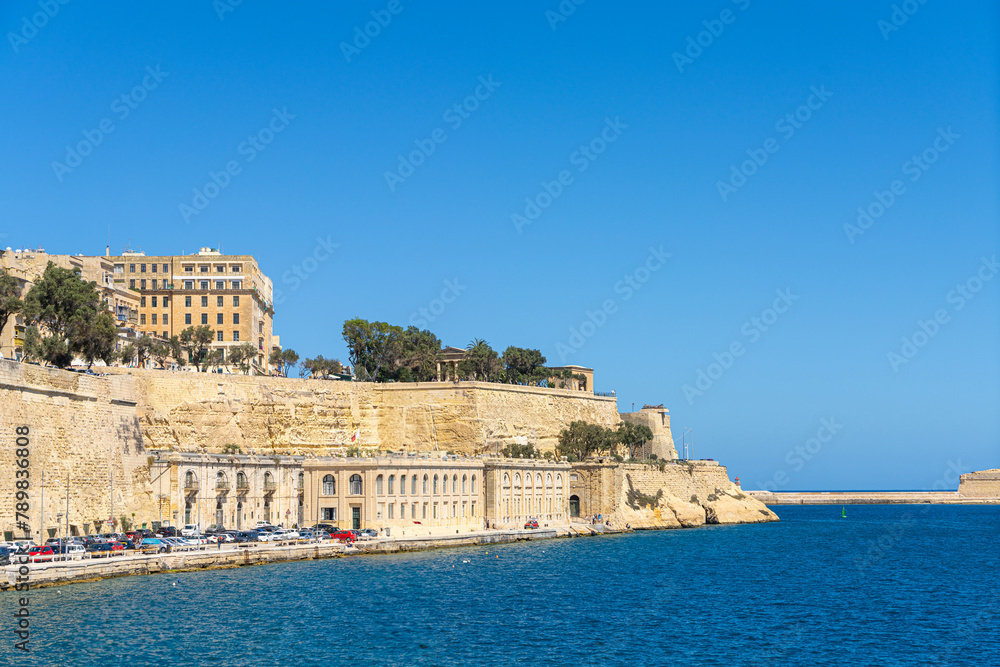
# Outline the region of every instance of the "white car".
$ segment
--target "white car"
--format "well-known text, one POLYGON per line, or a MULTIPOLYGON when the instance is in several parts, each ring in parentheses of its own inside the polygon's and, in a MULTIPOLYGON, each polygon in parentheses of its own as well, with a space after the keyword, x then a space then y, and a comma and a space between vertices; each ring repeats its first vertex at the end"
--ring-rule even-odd
POLYGON ((265 531, 261 531, 258 533, 257 540, 260 542, 269 542, 275 539, 272 533, 265 531))
POLYGON ((181 536, 186 537, 191 537, 196 536, 200 533, 200 529, 198 524, 186 524, 181 531, 181 536))

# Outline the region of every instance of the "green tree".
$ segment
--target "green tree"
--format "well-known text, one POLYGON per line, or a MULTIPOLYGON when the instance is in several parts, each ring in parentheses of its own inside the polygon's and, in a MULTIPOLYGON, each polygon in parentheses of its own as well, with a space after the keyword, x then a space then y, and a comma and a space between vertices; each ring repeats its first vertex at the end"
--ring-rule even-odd
POLYGON ((573 421, 568 427, 560 432, 557 452, 561 455, 568 456, 573 455, 578 460, 582 460, 594 454, 610 451, 618 441, 616 432, 606 427, 582 421, 573 421))
POLYGON ((229 363, 237 367, 239 371, 245 374, 249 374, 258 355, 258 349, 251 343, 244 343, 229 349, 229 363))
POLYGON ((397 378, 403 381, 434 381, 437 376, 437 364, 441 357, 442 344, 436 335, 428 330, 421 330, 414 326, 409 326, 401 335, 400 358, 399 362, 400 372, 397 378))
POLYGON ((135 361, 136 353, 136 347, 134 343, 128 343, 123 346, 119 354, 119 359, 123 365, 130 365, 135 361))
POLYGON ((80 354, 90 363, 99 358, 107 361, 113 358, 117 328, 113 317, 101 301, 94 282, 84 282, 75 271, 58 267, 50 261, 43 274, 36 281, 25 297, 23 311, 27 321, 41 326, 48 335, 42 345, 42 357, 48 362, 60 367, 69 366, 75 354, 80 354))
POLYGON ((174 335, 170 338, 167 344, 169 352, 169 356, 172 357, 178 366, 185 366, 187 362, 184 357, 183 352, 183 346, 180 341, 179 336, 174 335))
POLYGON ((511 383, 536 383, 546 378, 548 374, 544 366, 546 359, 539 350, 510 346, 503 352, 502 363, 506 372, 507 381, 511 383))
POLYGON ((372 322, 359 318, 345 321, 342 333, 348 348, 350 361, 360 379, 375 382, 395 379, 398 362, 401 356, 403 328, 383 322, 372 322))
POLYGON ((467 347, 466 357, 460 362, 458 367, 459 373, 470 379, 488 382, 494 382, 499 378, 502 370, 498 353, 483 339, 474 339, 467 347))
POLYGON ((203 363, 207 370, 209 368, 216 370, 225 363, 225 354, 222 349, 212 349, 205 355, 203 363))
POLYGON ((653 439, 653 434, 650 428, 645 425, 623 421, 619 423, 616 435, 616 440, 626 448, 630 458, 637 458, 636 454, 643 454, 645 443, 653 439))
POLYGON ((197 372, 202 372, 209 349, 210 343, 215 339, 215 335, 209 325, 202 325, 195 327, 188 327, 181 332, 179 341, 182 348, 187 354, 188 362, 196 366, 197 372))
POLYGON ((501 450, 501 454, 506 457, 513 458, 539 458, 542 453, 531 444, 524 444, 512 443, 507 445, 501 450))
POLYGON ((343 372, 343 366, 337 359, 325 359, 321 354, 314 358, 307 359, 303 362, 301 375, 307 375, 312 378, 317 379, 327 379, 334 374, 339 374, 343 372))
POLYGON ((44 361, 44 339, 36 326, 28 326, 25 330, 23 338, 22 355, 23 361, 28 362, 44 361))
POLYGON ((0 270, 0 334, 11 316, 21 311, 23 307, 23 302, 19 297, 21 290, 21 281, 8 273, 6 269, 0 270))
POLYGON ((167 360, 171 355, 171 349, 169 343, 161 341, 154 341, 149 350, 149 355, 161 368, 165 368, 167 360))
POLYGON ((289 370, 299 361, 299 355, 292 349, 281 350, 277 349, 273 349, 269 358, 270 363, 276 367, 279 373, 287 378, 289 370))
POLYGON ((145 366, 145 362, 150 358, 152 347, 156 344, 157 340, 147 335, 142 335, 137 338, 135 344, 138 366, 142 367, 145 366))

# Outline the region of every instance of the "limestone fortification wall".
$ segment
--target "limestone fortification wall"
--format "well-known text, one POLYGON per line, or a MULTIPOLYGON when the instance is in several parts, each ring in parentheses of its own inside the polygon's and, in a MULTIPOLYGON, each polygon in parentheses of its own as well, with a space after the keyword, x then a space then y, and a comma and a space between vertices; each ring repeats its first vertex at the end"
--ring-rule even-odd
POLYGON ((960 496, 974 498, 1000 498, 1000 469, 993 469, 982 471, 974 472, 961 475, 958 492, 960 496))
POLYGON ((67 512, 67 473, 69 477, 69 524, 86 533, 94 532, 94 521, 107 520, 112 510, 112 488, 115 519, 135 511, 138 522, 148 520, 153 514, 153 497, 150 489, 147 457, 135 409, 135 393, 130 377, 96 377, 3 360, 0 364, 0 487, 0 531, 14 531, 15 523, 15 473, 15 428, 29 427, 29 501, 32 532, 37 537, 42 517, 42 498, 44 485, 44 524, 46 529, 57 528, 57 514, 67 512))
POLYGON ((329 454, 352 444, 351 436, 360 429, 359 445, 398 451, 452 450, 464 454, 493 453, 511 442, 526 441, 544 450, 554 449, 559 431, 571 421, 581 419, 609 426, 617 424, 616 400, 582 392, 471 382, 384 384, 110 368, 110 372, 127 372, 134 382, 140 426, 148 448, 219 452, 227 444, 235 444, 247 453, 329 454))

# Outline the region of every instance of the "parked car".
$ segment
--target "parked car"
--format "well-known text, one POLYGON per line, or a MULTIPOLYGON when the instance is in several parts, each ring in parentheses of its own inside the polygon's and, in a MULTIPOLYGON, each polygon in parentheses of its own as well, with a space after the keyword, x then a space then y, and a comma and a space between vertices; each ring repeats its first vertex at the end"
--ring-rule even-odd
POLYGON ((0 566, 5 566, 11 564, 11 556, 16 553, 16 547, 5 545, 0 547, 0 566))
POLYGON ((156 533, 157 536, 162 537, 177 537, 179 533, 177 528, 173 526, 162 526, 156 533))
POLYGON ((378 537, 378 533, 375 529, 369 528, 361 531, 361 536, 368 538, 374 538, 378 537))
POLYGON ((82 544, 74 543, 68 543, 55 550, 57 554, 64 555, 67 559, 78 560, 84 558, 86 554, 86 549, 82 544))
POLYGON ((266 531, 262 531, 257 534, 257 541, 262 542, 269 542, 277 540, 273 533, 266 531))
POLYGON ((91 558, 108 557, 112 556, 114 552, 114 547, 117 543, 119 547, 119 551, 121 551, 121 547, 120 543, 114 542, 102 542, 100 543, 95 543, 86 548, 86 552, 90 554, 91 558))
POLYGON ((170 549, 170 546, 158 538, 144 538, 139 547, 140 552, 144 554, 169 553, 170 549))
POLYGON ((188 537, 197 536, 200 532, 200 528, 198 524, 186 524, 181 531, 181 535, 184 537, 188 537))
POLYGON ((539 524, 537 519, 529 519, 524 525, 524 529, 539 529, 539 524))
POLYGON ((331 534, 331 538, 343 542, 350 543, 354 542, 356 538, 353 532, 348 530, 344 530, 331 534))
POLYGON ((28 550, 28 555, 31 562, 41 562, 52 561, 55 555, 52 546, 33 546, 28 550))
POLYGON ((257 521, 255 525, 256 528, 264 528, 266 527, 275 528, 269 521, 257 521))

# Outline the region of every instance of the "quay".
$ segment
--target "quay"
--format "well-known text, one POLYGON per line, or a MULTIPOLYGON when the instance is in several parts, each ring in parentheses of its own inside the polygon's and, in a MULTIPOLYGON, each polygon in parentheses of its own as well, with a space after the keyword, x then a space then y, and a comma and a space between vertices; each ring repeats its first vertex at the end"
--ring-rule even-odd
MULTIPOLYGON (((214 545, 204 545, 185 551, 145 555, 131 552, 125 555, 27 564, 29 589, 33 589, 126 576, 230 568, 278 562, 323 559, 369 554, 386 554, 465 546, 476 546, 565 537, 625 532, 601 525, 575 523, 567 526, 534 529, 488 530, 462 533, 362 540, 349 545, 336 541, 317 542, 257 543, 226 545, 221 549, 214 545)), ((19 576, 19 565, 13 564, 0 569, 0 591, 13 590, 19 576)))
POLYGON ((848 492, 833 491, 827 492, 788 492, 748 490, 745 493, 769 506, 792 505, 901 504, 964 504, 968 505, 991 504, 1000 504, 1000 497, 972 497, 956 491, 870 491, 848 492))

